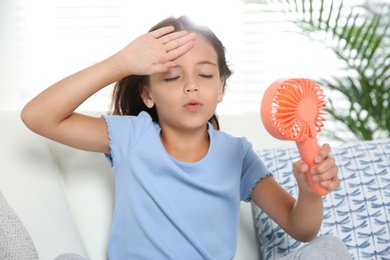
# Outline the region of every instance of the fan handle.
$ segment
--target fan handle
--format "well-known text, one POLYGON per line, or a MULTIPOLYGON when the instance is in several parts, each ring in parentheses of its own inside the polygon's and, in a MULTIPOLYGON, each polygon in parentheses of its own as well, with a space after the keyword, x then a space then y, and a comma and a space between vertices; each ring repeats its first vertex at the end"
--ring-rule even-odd
MULTIPOLYGON (((316 165, 314 161, 314 159, 320 149, 317 138, 312 138, 314 139, 310 139, 303 141, 296 141, 296 144, 301 157, 303 161, 308 164, 309 168, 310 168, 316 165)), ((306 173, 307 178, 312 189, 319 195, 323 196, 327 195, 330 191, 330 190, 324 187, 318 182, 314 182, 313 179, 313 174, 311 174, 309 170, 306 173)))

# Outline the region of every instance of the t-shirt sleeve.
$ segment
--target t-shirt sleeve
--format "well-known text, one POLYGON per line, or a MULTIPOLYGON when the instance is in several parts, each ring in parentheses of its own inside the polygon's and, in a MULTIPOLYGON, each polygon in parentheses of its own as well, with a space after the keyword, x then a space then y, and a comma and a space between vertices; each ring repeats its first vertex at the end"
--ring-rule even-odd
POLYGON ((256 153, 253 149, 250 143, 246 151, 243 161, 241 180, 241 184, 240 191, 241 200, 248 202, 250 201, 250 197, 252 193, 254 187, 264 178, 272 174, 271 173, 259 156, 256 153))
POLYGON ((109 142, 110 150, 110 154, 105 154, 106 157, 111 164, 112 168, 118 167, 124 158, 131 148, 141 137, 146 127, 152 123, 151 119, 149 115, 145 113, 141 113, 137 116, 112 116, 102 115, 106 122, 108 131, 109 142))

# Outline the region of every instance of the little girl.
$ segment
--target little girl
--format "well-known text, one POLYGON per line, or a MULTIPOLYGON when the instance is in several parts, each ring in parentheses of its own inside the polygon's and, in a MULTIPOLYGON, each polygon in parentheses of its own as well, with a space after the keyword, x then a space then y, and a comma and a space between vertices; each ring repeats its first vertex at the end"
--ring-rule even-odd
MULTIPOLYGON (((226 62, 224 46, 209 28, 192 24, 187 17, 167 18, 114 55, 56 83, 31 100, 24 108, 21 114, 22 120, 33 131, 43 136, 72 147, 105 154, 113 167, 116 178, 115 207, 109 245, 109 259, 232 259, 235 254, 239 217, 240 201, 254 201, 289 234, 297 240, 308 242, 315 238, 321 226, 323 211, 322 198, 310 188, 305 172, 311 170, 313 180, 332 191, 339 186, 338 171, 333 158, 329 156, 330 147, 325 143, 314 160, 318 164, 310 169, 301 159, 294 164, 293 169, 299 188, 298 199, 291 197, 273 178, 246 138, 232 136, 219 130, 218 120, 215 113, 217 105, 223 98, 226 82, 231 72, 226 62), (98 117, 92 117, 74 112, 78 106, 95 93, 113 82, 117 82, 113 94, 114 115, 98 117)), ((348 253, 339 240, 326 238, 327 248, 312 241, 312 246, 297 252, 291 258, 307 255, 309 259, 314 259, 308 252, 334 259, 344 259, 348 253)))

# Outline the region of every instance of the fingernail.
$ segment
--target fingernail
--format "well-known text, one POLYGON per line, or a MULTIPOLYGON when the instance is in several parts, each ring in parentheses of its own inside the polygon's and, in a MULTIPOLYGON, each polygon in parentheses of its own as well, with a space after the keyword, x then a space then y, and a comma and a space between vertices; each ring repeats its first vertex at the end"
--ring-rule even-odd
POLYGON ((317 176, 313 176, 313 181, 315 182, 319 182, 319 177, 317 176))
POLYGON ((310 173, 312 174, 316 174, 316 173, 315 169, 311 168, 313 169, 310 169, 310 173))
POLYGON ((320 163, 322 159, 321 156, 315 156, 314 160, 316 163, 320 163))

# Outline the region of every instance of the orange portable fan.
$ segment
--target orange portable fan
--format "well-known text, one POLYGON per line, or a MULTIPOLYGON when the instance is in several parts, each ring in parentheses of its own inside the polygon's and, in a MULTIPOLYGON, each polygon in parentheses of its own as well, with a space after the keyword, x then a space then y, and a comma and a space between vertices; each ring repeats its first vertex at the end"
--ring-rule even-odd
MULTIPOLYGON (((323 126, 325 104, 325 96, 321 87, 316 82, 309 79, 301 78, 295 78, 291 79, 280 79, 272 83, 269 88, 265 91, 261 105, 261 115, 264 126, 271 135, 278 139, 295 141, 302 159, 311 167, 315 165, 314 158, 320 148, 316 136, 323 126)), ((329 193, 330 190, 313 181, 311 173, 307 172, 307 176, 311 186, 316 193, 323 196, 329 193)))

